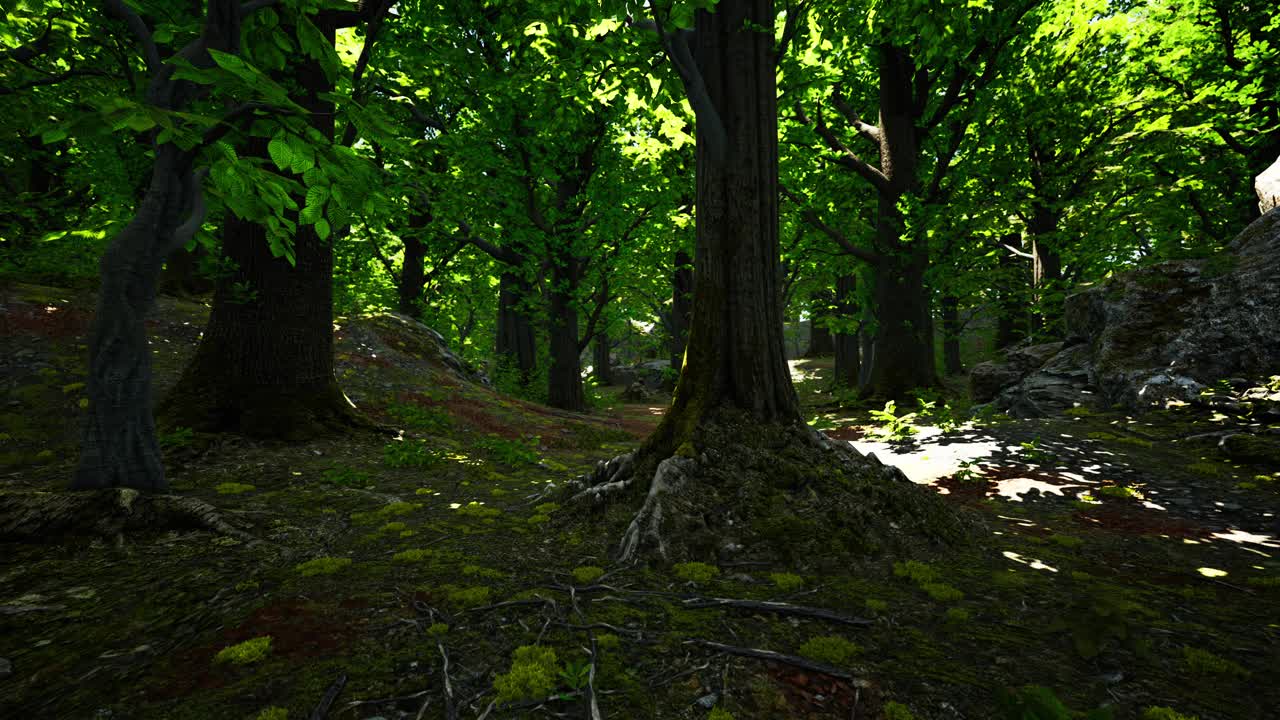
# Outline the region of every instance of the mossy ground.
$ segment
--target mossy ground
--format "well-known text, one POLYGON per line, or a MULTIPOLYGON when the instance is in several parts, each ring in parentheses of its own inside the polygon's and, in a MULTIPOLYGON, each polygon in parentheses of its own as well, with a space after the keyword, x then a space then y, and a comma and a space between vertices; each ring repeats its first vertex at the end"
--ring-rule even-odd
MULTIPOLYGON (((557 652, 555 712, 582 713, 576 689, 595 634, 598 700, 605 717, 702 718, 709 714, 694 701, 713 693, 734 718, 849 718, 879 718, 899 704, 918 718, 992 718, 999 686, 1048 685, 1073 709, 1112 704, 1123 719, 1156 705, 1205 720, 1254 720, 1280 705, 1280 631, 1276 618, 1280 571, 1272 545, 1215 538, 1222 516, 1153 510, 1132 497, 1099 496, 1095 503, 1003 498, 998 480, 940 481, 947 499, 982 517, 986 530, 971 543, 916 547, 910 557, 883 553, 725 563, 714 573, 611 566, 616 537, 563 519, 567 509, 548 504, 547 489, 636 444, 658 418, 648 406, 621 406, 578 417, 513 400, 464 381, 414 353, 369 352, 339 339, 339 372, 344 388, 363 410, 432 450, 421 464, 388 465, 387 439, 360 436, 290 445, 191 436, 166 446, 174 490, 218 505, 225 517, 266 542, 257 546, 199 531, 127 536, 123 544, 79 539, 39 545, 5 544, 0 551, 0 655, 12 663, 13 675, 0 679, 0 716, 166 719, 240 720, 274 707, 305 718, 337 675, 350 677, 332 718, 411 717, 430 699, 424 718, 444 718, 441 646, 449 656, 451 682, 463 717, 477 717, 496 696, 494 677, 510 671, 516 647, 540 644, 557 652), (689 596, 786 601, 872 621, 859 626, 731 608, 698 608, 689 596), (703 640, 839 663, 853 682, 781 664, 722 654, 689 641, 703 640), (223 649, 269 635, 270 651, 251 664, 215 662, 223 649), (227 482, 253 486, 239 494, 218 493, 227 482), (894 563, 917 563, 898 575, 894 563)), ((1194 417, 1156 416, 1138 422, 1101 414, 991 427, 1012 447, 1036 437, 1037 464, 1013 451, 999 462, 1048 477, 1091 458, 1105 473, 1128 464, 1168 478, 1168 492, 1186 485, 1197 508, 1219 502, 1264 509, 1280 504, 1275 481, 1239 488, 1263 470, 1224 463, 1209 444, 1171 442, 1199 430, 1194 417), (1152 445, 1090 438, 1090 433, 1138 437, 1152 445)), ((74 458, 76 411, 60 388, 77 382, 78 332, 30 333, 14 322, 0 342, 0 358, 26 347, 37 368, 11 378, 9 412, 42 431, 13 441, 23 454, 51 450, 52 460, 0 467, 6 489, 51 489, 66 480, 74 458)), ((823 406, 823 362, 797 368, 803 399, 834 430, 856 435, 867 414, 823 406)), ((195 337, 163 310, 157 323, 160 385, 175 374, 195 337)), ((544 717, 536 707, 518 705, 489 717, 544 717)), ((1165 485, 1139 487, 1149 502, 1162 503, 1165 485)))

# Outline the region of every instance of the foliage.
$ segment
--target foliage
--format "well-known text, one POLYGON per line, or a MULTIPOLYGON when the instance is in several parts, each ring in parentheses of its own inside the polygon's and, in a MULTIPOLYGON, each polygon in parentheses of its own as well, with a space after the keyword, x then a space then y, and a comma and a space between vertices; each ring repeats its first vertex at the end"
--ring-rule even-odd
POLYGON ((520 646, 513 651, 510 671, 495 676, 494 685, 499 703, 507 703, 527 699, 540 699, 549 696, 556 686, 556 681, 559 674, 558 661, 554 649, 540 646, 520 646))
POLYGON ((915 716, 906 705, 895 701, 886 702, 883 708, 883 714, 884 720, 915 720, 915 716))
POLYGON ((1014 689, 1000 689, 997 693, 997 702, 1006 720, 1074 720, 1078 717, 1082 720, 1110 720, 1112 714, 1110 708, 1102 708, 1082 714, 1072 712, 1060 701, 1051 689, 1035 685, 1014 689))
POLYGON ((243 665, 255 663, 265 659, 270 652, 272 643, 272 636, 261 636, 224 648, 218 652, 214 659, 215 663, 227 663, 239 665, 243 665))
POLYGON ((443 462, 443 457, 440 451, 430 447, 423 440, 399 440, 384 445, 383 460, 388 467, 397 468, 424 468, 433 466, 443 462))
POLYGON ((861 648, 855 644, 842 637, 836 636, 819 636, 811 638, 801 645, 799 651, 801 655, 832 665, 838 666, 846 664, 861 652, 861 648))
POLYGON ((339 466, 322 471, 321 480, 327 484, 342 487, 363 487, 368 485, 370 478, 369 473, 349 466, 339 466))
MULTIPOLYGON (((527 442, 522 440, 505 439, 495 435, 492 435, 476 440, 476 446, 492 456, 495 460, 508 466, 515 467, 525 464, 536 464, 541 460, 538 451, 527 442)), ((536 444, 538 438, 533 438, 532 442, 536 444)))
POLYGON ((804 580, 801 576, 791 573, 770 573, 770 579, 778 589, 788 593, 800 589, 804 584, 804 580))
POLYGON ((678 578, 691 582, 702 583, 708 582, 720 575, 719 568, 711 565, 699 562, 686 562, 684 563, 678 563, 673 566, 673 570, 678 578))
POLYGON ((869 411, 871 418, 880 425, 871 429, 871 434, 884 440, 892 442, 905 442, 918 431, 913 425, 918 413, 908 413, 900 416, 896 415, 896 401, 890 400, 879 410, 873 409, 869 411))
POLYGON ((573 570, 573 577, 576 583, 580 585, 586 585, 594 582, 605 574, 603 568, 595 566, 579 566, 573 570))
POLYGON ((348 566, 353 562, 350 558, 318 557, 296 565, 294 569, 303 576, 331 575, 348 566))
POLYGON ((1247 678, 1252 674, 1237 663, 1218 656, 1206 650, 1190 647, 1184 647, 1182 652, 1184 664, 1193 674, 1210 677, 1226 677, 1247 678))

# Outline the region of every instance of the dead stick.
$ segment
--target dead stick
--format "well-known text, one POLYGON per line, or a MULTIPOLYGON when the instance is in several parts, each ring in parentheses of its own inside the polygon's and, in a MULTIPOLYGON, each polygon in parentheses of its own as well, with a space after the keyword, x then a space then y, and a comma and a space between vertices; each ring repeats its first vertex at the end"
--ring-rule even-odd
POLYGON ((875 620, 845 616, 827 609, 778 602, 743 600, 728 598, 691 598, 681 603, 684 607, 694 609, 714 608, 718 607, 796 616, 829 621, 855 626, 869 626, 874 624, 875 620))
POLYGON ((324 720, 328 714, 331 707, 345 686, 347 681, 347 677, 345 673, 340 673, 337 678, 333 681, 318 704, 309 716, 309 720, 324 720))
POLYGON ((693 644, 714 649, 718 651, 739 656, 777 662, 824 674, 839 679, 849 681, 855 681, 855 677, 849 673, 838 668, 801 657, 787 655, 767 650, 734 646, 698 639, 685 641, 685 644, 693 644))
POLYGON ((587 685, 584 696, 588 716, 588 720, 603 720, 598 705, 594 686, 594 682, 596 673, 597 643, 595 636, 591 635, 590 664, 587 685))
POLYGON ((437 640, 437 645, 440 653, 443 659, 443 664, 442 673, 444 681, 445 711, 446 720, 457 720, 458 716, 457 710, 454 699, 454 695, 451 682, 449 675, 449 658, 441 641, 437 640))

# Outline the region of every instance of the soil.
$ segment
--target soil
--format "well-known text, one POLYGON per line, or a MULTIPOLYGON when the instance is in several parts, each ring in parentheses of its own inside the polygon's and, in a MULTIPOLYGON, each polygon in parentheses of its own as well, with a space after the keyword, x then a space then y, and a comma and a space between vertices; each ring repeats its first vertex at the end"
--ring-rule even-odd
MULTIPOLYGON (((460 376, 384 323, 359 318, 339 322, 337 361, 342 388, 364 413, 405 430, 400 440, 362 436, 285 446, 164 429, 166 464, 176 493, 215 505, 224 519, 262 542, 203 531, 130 532, 119 539, 65 536, 0 546, 0 717, 240 720, 280 707, 292 718, 308 718, 337 677, 347 681, 327 718, 481 718, 588 717, 589 693, 605 718, 705 718, 714 705, 739 718, 905 718, 996 718, 1001 689, 1045 685, 1075 711, 1108 706, 1123 720, 1157 705, 1203 720, 1257 720, 1280 706, 1280 560, 1280 472, 1228 461, 1204 433, 1250 421, 1170 412, 1134 418, 1086 412, 1038 421, 994 419, 942 432, 942 412, 920 418, 914 442, 881 442, 866 410, 840 410, 825 388, 831 360, 796 362, 797 385, 814 424, 891 464, 982 519, 984 531, 970 543, 816 563, 747 558, 719 566, 615 567, 609 563, 617 538, 586 523, 567 522, 548 497, 595 462, 635 448, 660 417, 661 406, 617 403, 622 388, 606 388, 589 414, 562 413, 499 394, 460 376), (538 644, 556 650, 554 668, 515 667, 532 697, 497 697, 494 680, 511 671, 515 648, 538 644), (266 652, 227 662, 225 649, 270 636, 266 652), (778 652, 771 660, 721 648, 778 652)), ((0 291, 0 496, 61 489, 74 466, 91 295, 16 285, 0 291)), ((196 343, 207 307, 163 297, 151 324, 159 394, 171 385, 196 343)))

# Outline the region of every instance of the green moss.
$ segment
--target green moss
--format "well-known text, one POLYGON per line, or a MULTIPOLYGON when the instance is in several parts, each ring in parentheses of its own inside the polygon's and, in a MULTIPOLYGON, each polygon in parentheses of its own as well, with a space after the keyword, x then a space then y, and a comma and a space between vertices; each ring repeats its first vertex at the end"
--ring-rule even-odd
POLYGON ((256 490, 255 486, 241 483, 228 482, 216 485, 214 489, 219 495, 229 495, 240 494, 256 490))
POLYGON ((491 596, 491 588, 486 586, 466 587, 461 587, 450 585, 446 585, 442 587, 446 592, 449 602, 457 607, 468 608, 487 604, 491 596))
POLYGON ((223 648, 214 658, 215 663, 227 663, 241 665, 254 663, 263 660, 270 652, 272 641, 272 636, 264 636, 251 639, 241 643, 223 648))
POLYGON ((393 502, 384 506, 377 511, 377 515, 384 517, 403 516, 423 507, 419 504, 406 502, 393 502))
POLYGON ((801 645, 799 651, 801 655, 832 665, 843 665, 849 662, 861 651, 860 647, 844 638, 837 636, 819 636, 811 638, 801 645))
POLYGON ((306 576, 331 575, 352 563, 351 559, 347 558, 325 557, 319 557, 296 565, 294 569, 302 575, 306 576))
POLYGON ((967 622, 971 619, 971 615, 968 610, 960 608, 950 608, 945 612, 945 617, 948 622, 955 623, 962 623, 967 622))
POLYGON ((550 521, 550 517, 548 515, 540 514, 536 514, 527 518, 526 523, 533 525, 538 525, 546 523, 550 521))
POLYGON ((576 583, 580 585, 585 585, 590 584, 604 575, 604 569, 597 566, 579 566, 573 570, 573 577, 576 583))
POLYGON ((1186 715, 1175 711, 1171 708, 1165 707, 1153 706, 1145 708, 1140 716, 1141 720, 1198 720, 1198 717, 1186 715))
POLYGON ((679 563, 673 566, 676 576, 684 580, 694 582, 707 582, 715 578, 720 574, 720 570, 714 566, 699 562, 688 562, 684 563, 679 563))
POLYGON ((556 654, 553 649, 539 646, 522 646, 515 649, 510 670, 495 677, 494 687, 497 692, 497 702, 506 703, 528 699, 541 699, 549 696, 556 686, 556 680, 559 668, 556 654))
POLYGON ((883 706, 883 716, 884 720, 915 720, 915 717, 907 706, 901 703, 894 701, 890 701, 883 706))
POLYGON ((1116 485, 1107 485, 1098 488, 1097 492, 1102 496, 1120 499, 1142 499, 1142 494, 1132 488, 1116 485))
POLYGON ((597 643, 600 648, 609 649, 611 650, 616 649, 620 646, 620 640, 617 635, 610 633, 606 633, 596 637, 597 643))
POLYGON ((504 579, 507 575, 500 571, 475 565, 467 565, 462 568, 463 575, 474 577, 480 577, 492 579, 504 579))
POLYGON ((1250 672, 1235 662, 1220 657, 1212 653, 1198 648, 1184 647, 1183 652, 1184 665, 1194 674, 1205 676, 1222 676, 1242 678, 1250 677, 1250 672))
POLYGON ((707 720, 734 720, 734 716, 728 711, 720 707, 714 707, 708 715, 707 720))
POLYGON ((1227 472, 1222 465, 1217 463, 1200 461, 1186 465, 1187 470, 1202 475, 1213 477, 1218 477, 1223 475, 1227 472))
POLYGON ((275 706, 271 706, 262 710, 255 718, 255 720, 288 720, 288 713, 287 709, 275 706))
POLYGON ((465 517, 477 518, 482 519, 489 518, 493 518, 501 515, 501 510, 487 506, 480 502, 476 501, 472 501, 457 508, 456 512, 465 517))
POLYGON ((560 505, 554 502, 547 502, 535 506, 535 511, 540 514, 549 515, 560 509, 560 505))
POLYGON ((394 521, 385 524, 380 530, 380 532, 391 533, 398 533, 404 531, 407 527, 404 522, 394 521))
POLYGON ((864 603, 865 608, 869 611, 875 613, 881 613, 887 610, 889 606, 888 602, 879 599, 867 598, 864 603))
POLYGON ((396 562, 422 562, 432 557, 436 554, 434 550, 414 548, 398 552, 392 556, 392 560, 396 562))
POLYGON ((1095 414, 1090 409, 1083 406, 1074 406, 1076 407, 1069 408, 1064 411, 1064 415, 1075 417, 1086 417, 1095 414))
POLYGON ((894 568, 894 572, 895 576, 908 578, 918 584, 922 584, 932 582, 938 579, 940 575, 936 569, 927 564, 912 560, 904 562, 895 563, 894 568))
POLYGON ((449 629, 449 625, 437 622, 430 625, 426 630, 427 635, 433 637, 440 637, 447 633, 449 629))
POLYGON ((771 573, 769 577, 776 587, 785 592, 789 592, 797 590, 805 585, 802 577, 792 573, 771 573))
POLYGON ((1083 545, 1083 540, 1077 537, 1059 534, 1054 534, 1048 537, 1048 541, 1066 548, 1077 548, 1083 545))
POLYGON ((940 602, 958 601, 964 597, 963 592, 950 585, 942 583, 921 583, 920 586, 933 600, 940 602))
POLYGON ((1256 577, 1247 579, 1246 583, 1253 586, 1259 587, 1280 588, 1280 576, 1274 577, 1256 577))

